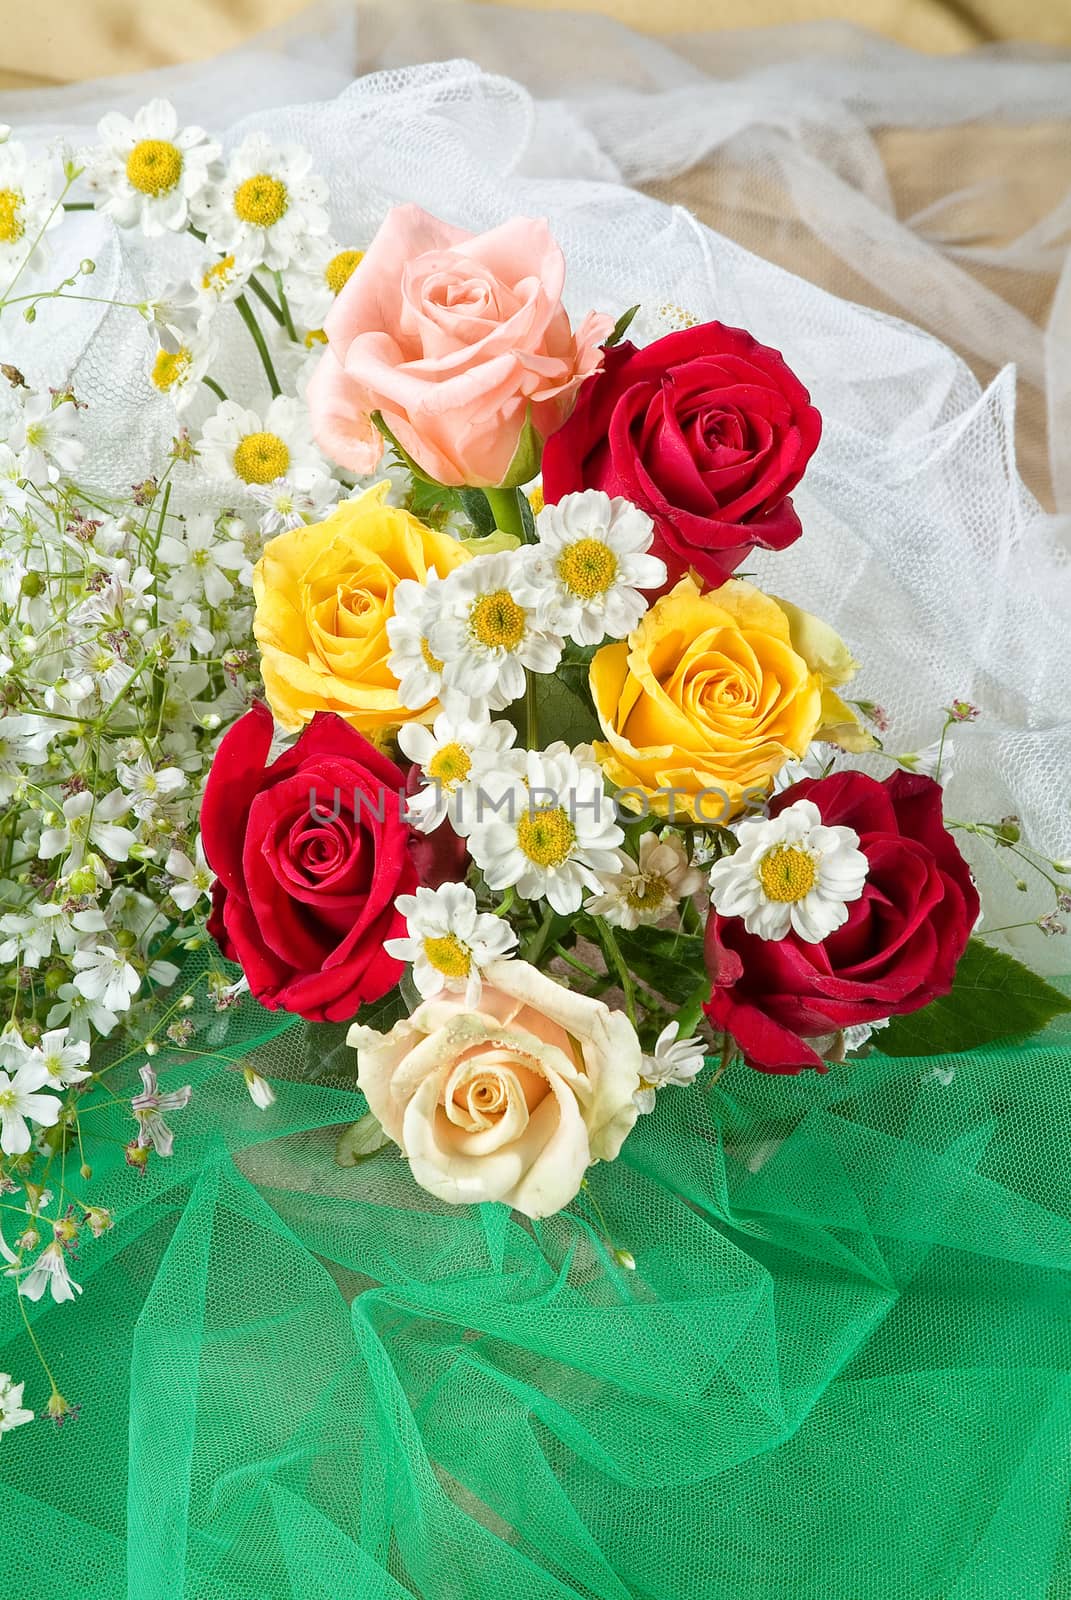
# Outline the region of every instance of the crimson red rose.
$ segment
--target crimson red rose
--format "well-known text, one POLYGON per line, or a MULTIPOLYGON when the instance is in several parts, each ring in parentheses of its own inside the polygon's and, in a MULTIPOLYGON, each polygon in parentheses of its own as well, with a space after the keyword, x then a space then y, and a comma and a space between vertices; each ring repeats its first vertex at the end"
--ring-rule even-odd
POLYGON ((722 584, 755 546, 781 551, 798 537, 802 528, 788 496, 801 477, 821 435, 821 419, 806 390, 776 351, 760 344, 746 332, 713 322, 673 332, 641 350, 626 341, 606 352, 604 367, 582 385, 571 417, 547 441, 543 458, 543 493, 552 504, 568 493, 593 488, 634 502, 653 518, 656 532, 652 552, 666 561, 670 587, 692 566, 708 586, 722 584))
POLYGON ((805 1041, 921 1008, 948 991, 978 916, 979 900, 967 865, 942 821, 942 790, 932 779, 898 770, 882 783, 858 771, 840 772, 819 780, 805 780, 778 795, 768 807, 773 815, 802 798, 816 804, 826 825, 854 828, 869 864, 862 896, 850 905, 848 920, 820 944, 806 943, 794 931, 782 940, 764 940, 745 931, 743 920, 711 912, 706 932, 706 956, 714 987, 706 1012, 716 1030, 732 1035, 750 1066, 772 1073, 795 1073, 807 1067, 825 1070, 819 1054, 805 1041))
POLYGON ((254 995, 268 1008, 289 1010, 312 1021, 352 1019, 360 1004, 380 998, 399 981, 404 965, 384 953, 384 940, 404 934, 404 921, 394 908, 395 895, 413 891, 418 879, 408 848, 409 827, 401 820, 399 797, 405 782, 398 768, 336 714, 317 713, 291 748, 267 766, 274 723, 267 707, 258 703, 231 728, 220 744, 206 786, 200 822, 205 855, 217 878, 209 927, 224 956, 241 964, 254 995))

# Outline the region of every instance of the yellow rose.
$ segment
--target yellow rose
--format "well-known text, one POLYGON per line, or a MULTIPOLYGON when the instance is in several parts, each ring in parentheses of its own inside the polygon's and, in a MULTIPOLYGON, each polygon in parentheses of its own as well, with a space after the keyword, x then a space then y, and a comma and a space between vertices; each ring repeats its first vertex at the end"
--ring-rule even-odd
POLYGON ((641 791, 657 814, 672 812, 712 823, 724 821, 768 792, 772 778, 788 760, 801 758, 816 737, 860 750, 873 744, 852 711, 834 692, 856 668, 840 637, 817 619, 736 579, 711 592, 702 592, 690 576, 656 602, 627 640, 602 647, 591 661, 589 686, 606 741, 594 747, 606 776, 619 787, 641 791))
POLYGON ((372 739, 406 721, 432 719, 437 701, 415 712, 399 703, 397 679, 388 666, 387 620, 393 615, 394 588, 405 578, 425 583, 431 568, 443 577, 470 557, 464 547, 449 535, 427 527, 410 514, 384 503, 389 486, 384 483, 339 506, 325 522, 283 533, 268 543, 254 571, 255 635, 262 654, 262 672, 267 698, 277 719, 286 730, 296 730, 318 711, 334 711, 372 739))

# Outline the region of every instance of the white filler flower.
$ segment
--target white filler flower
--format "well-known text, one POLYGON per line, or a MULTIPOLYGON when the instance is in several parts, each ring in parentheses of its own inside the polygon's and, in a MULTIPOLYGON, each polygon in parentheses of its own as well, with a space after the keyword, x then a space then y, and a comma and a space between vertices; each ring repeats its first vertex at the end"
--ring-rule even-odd
POLYGON ((599 890, 600 875, 615 872, 619 862, 617 849, 625 837, 615 818, 612 801, 605 795, 601 768, 559 741, 544 751, 528 751, 525 774, 507 770, 482 777, 469 836, 469 849, 493 892, 513 885, 525 899, 546 898, 552 908, 565 916, 579 909, 584 889, 599 890))
POLYGON ((490 962, 506 956, 516 945, 516 936, 506 919, 478 911, 475 893, 462 883, 447 883, 434 890, 421 887, 412 895, 399 895, 395 904, 406 920, 408 936, 385 941, 384 948, 393 958, 412 964, 414 983, 425 1000, 445 990, 464 991, 467 1005, 477 1005, 481 992, 481 970, 490 962))
POLYGON ((631 503, 594 489, 565 495, 557 504, 544 506, 536 521, 539 544, 523 549, 521 573, 512 590, 519 601, 536 608, 539 626, 551 627, 582 645, 599 644, 605 636, 620 640, 633 630, 649 606, 640 589, 655 589, 666 582, 666 568, 662 560, 648 554, 653 537, 652 518, 631 503))
POLYGON ((538 673, 553 673, 559 662, 564 644, 560 635, 538 624, 534 609, 521 603, 512 590, 518 576, 518 559, 513 553, 479 555, 450 574, 439 590, 440 615, 431 624, 427 640, 434 659, 440 660, 444 687, 471 705, 499 711, 525 693, 525 669, 538 673))
POLYGON ((810 800, 799 800, 771 819, 750 819, 738 825, 738 851, 714 864, 710 873, 713 906, 721 916, 742 916, 746 930, 765 940, 783 940, 791 930, 808 943, 820 943, 848 919, 848 906, 861 896, 869 867, 866 856, 858 849, 859 837, 849 826, 825 826, 817 806, 810 800))

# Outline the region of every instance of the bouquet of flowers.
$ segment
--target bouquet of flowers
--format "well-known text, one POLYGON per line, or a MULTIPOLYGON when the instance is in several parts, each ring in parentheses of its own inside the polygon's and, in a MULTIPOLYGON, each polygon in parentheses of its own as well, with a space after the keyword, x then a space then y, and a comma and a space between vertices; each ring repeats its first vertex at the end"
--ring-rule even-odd
MULTIPOLYGON (((35 157, 12 138, 0 149, 0 331, 47 317, 64 301, 100 301, 140 340, 145 405, 168 415, 171 444, 149 477, 105 484, 94 469, 93 405, 71 374, 7 362, 0 420, 0 955, 6 1019, 0 1038, 0 1249, 22 1302, 76 1297, 71 1258, 112 1224, 94 1185, 94 1143, 124 1118, 127 1182, 170 1154, 192 1092, 180 1062, 227 1051, 228 1012, 258 1003, 310 1025, 343 1024, 368 1111, 337 1142, 343 1165, 396 1146, 418 1184, 447 1204, 496 1201, 534 1220, 586 1201, 591 1165, 611 1161, 661 1096, 734 1071, 846 1071, 860 1050, 919 1056, 1037 1032, 1068 1002, 990 940, 961 841, 968 835, 1052 887, 1045 931, 1063 933, 1071 866, 1030 848, 1015 817, 947 819, 941 797, 955 729, 980 713, 962 700, 945 707, 929 750, 892 754, 881 707, 849 693, 858 663, 833 627, 745 576, 748 558, 806 537, 791 497, 820 441, 821 420, 799 375, 748 333, 668 306, 571 319, 562 302, 567 262, 544 222, 520 217, 475 236, 408 205, 390 210, 372 240, 334 240, 326 188, 305 152, 252 135, 230 154, 157 100, 130 119, 105 116, 93 147, 35 157), (85 209, 136 235, 147 279, 174 274, 142 299, 94 296, 95 260, 50 262, 85 209), (160 1048, 181 1065, 157 1081, 160 1048)), ((22 1384, 0 1374, 0 1431, 29 1420, 22 1384)), ((253 1104, 266 1111, 281 1091, 236 1053, 253 1104)), ((73 1412, 46 1363, 54 1421, 73 1412)))

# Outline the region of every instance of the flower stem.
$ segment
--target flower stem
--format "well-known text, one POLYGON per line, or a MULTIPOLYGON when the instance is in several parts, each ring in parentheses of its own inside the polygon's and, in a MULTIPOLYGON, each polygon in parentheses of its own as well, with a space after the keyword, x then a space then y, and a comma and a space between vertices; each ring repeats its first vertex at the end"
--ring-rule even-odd
POLYGON ((278 296, 278 303, 286 330, 291 340, 296 343, 298 339, 285 291, 281 272, 275 271, 273 275, 278 296))
POLYGON ((623 990, 626 1013, 634 1028, 637 1023, 635 985, 616 939, 608 924, 596 916, 592 921, 608 965, 612 967, 617 976, 623 990))
POLYGON ((285 324, 283 312, 255 275, 251 275, 247 281, 248 287, 257 297, 265 307, 273 318, 281 327, 285 324))
POLYGON ((258 324, 254 313, 244 294, 237 297, 234 303, 249 331, 259 354, 267 376, 272 396, 277 397, 282 393, 263 333, 258 324))
POLYGON ((227 395, 220 385, 211 378, 206 375, 200 381, 207 387, 222 401, 227 400, 227 395))
POLYGON ((518 538, 523 543, 527 541, 520 505, 521 490, 514 488, 485 488, 483 492, 494 518, 496 528, 518 538))
POLYGON ((529 750, 538 749, 538 710, 536 697, 535 674, 526 668, 526 677, 524 701, 525 731, 526 746, 529 750))

